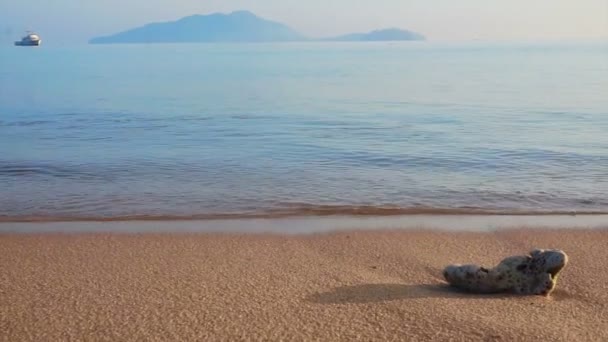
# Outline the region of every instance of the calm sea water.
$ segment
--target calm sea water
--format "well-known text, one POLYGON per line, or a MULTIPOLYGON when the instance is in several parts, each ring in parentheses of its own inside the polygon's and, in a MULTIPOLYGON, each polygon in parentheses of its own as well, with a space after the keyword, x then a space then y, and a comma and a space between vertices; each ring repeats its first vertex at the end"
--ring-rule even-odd
POLYGON ((21 48, 0 48, 0 217, 45 217, 114 218, 128 216, 176 217, 236 215, 415 212, 420 209, 488 210, 505 212, 576 211, 608 212, 608 44, 446 45, 427 43, 364 43, 354 44, 306 43, 302 44, 101 46, 21 48))

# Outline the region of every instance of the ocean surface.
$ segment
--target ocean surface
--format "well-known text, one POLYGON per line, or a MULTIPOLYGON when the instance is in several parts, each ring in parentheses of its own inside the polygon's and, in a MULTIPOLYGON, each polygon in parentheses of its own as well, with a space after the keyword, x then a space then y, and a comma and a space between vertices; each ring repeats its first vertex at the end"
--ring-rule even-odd
POLYGON ((41 219, 197 218, 291 215, 434 213, 531 213, 608 212, 608 43, 520 44, 358 43, 302 43, 294 44, 211 44, 91 46, 26 48, 0 47, 0 217, 4 220, 41 219))

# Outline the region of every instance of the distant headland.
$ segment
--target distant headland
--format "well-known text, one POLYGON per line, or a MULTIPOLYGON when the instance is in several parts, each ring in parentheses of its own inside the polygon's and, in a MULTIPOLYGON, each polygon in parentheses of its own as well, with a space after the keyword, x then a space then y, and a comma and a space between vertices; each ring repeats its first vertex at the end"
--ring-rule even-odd
POLYGON ((148 43, 186 43, 209 42, 287 42, 310 41, 404 41, 425 40, 424 36, 418 33, 394 28, 374 31, 369 33, 358 33, 323 39, 310 39, 284 24, 261 18, 248 11, 238 11, 228 14, 217 13, 206 15, 196 15, 185 17, 176 21, 150 24, 108 36, 92 38, 88 43, 95 44, 148 43))

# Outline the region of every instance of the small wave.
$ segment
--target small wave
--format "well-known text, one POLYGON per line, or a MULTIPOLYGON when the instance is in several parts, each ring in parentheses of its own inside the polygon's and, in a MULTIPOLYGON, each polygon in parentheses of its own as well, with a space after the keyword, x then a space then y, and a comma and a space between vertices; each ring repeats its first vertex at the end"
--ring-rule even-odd
POLYGON ((296 204, 291 207, 270 210, 266 213, 272 216, 328 216, 335 215, 358 216, 381 216, 414 215, 527 215, 572 215, 608 214, 608 211, 582 211, 560 210, 534 210, 512 209, 496 209, 466 206, 449 208, 450 207, 438 207, 416 206, 412 207, 382 206, 364 205, 360 206, 350 205, 318 205, 296 204))
POLYGON ((33 175, 50 175, 56 173, 59 171, 52 167, 43 166, 25 165, 0 165, 0 175, 16 176, 33 175))
POLYGON ((33 176, 41 176, 61 178, 72 179, 83 179, 102 178, 100 176, 77 167, 68 167, 70 166, 63 167, 45 164, 5 163, 0 162, 0 176, 14 177, 33 176))
POLYGON ((230 119, 237 120, 269 120, 276 119, 275 117, 268 115, 245 114, 244 114, 237 114, 229 116, 230 119))
POLYGON ((4 122, 0 122, 0 127, 4 126, 5 127, 22 127, 33 126, 50 124, 54 123, 54 121, 46 120, 33 120, 31 121, 24 121, 4 122))
POLYGON ((0 223, 19 222, 109 222, 132 221, 179 221, 204 220, 265 219, 270 219, 304 217, 375 217, 424 215, 425 216, 547 216, 608 215, 608 211, 577 211, 555 210, 495 210, 479 208, 466 208, 398 207, 358 206, 304 205, 296 207, 266 210, 255 212, 240 212, 212 213, 184 215, 144 214, 107 216, 81 215, 0 215, 0 223))

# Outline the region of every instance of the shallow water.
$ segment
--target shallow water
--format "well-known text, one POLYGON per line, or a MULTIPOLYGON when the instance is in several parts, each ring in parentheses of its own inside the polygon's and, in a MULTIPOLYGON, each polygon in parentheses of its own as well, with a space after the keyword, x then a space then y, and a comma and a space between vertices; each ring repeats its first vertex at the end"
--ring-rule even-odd
POLYGON ((1 48, 0 56, 0 217, 15 218, 214 217, 319 214, 383 214, 485 211, 505 213, 569 212, 608 212, 608 44, 493 44, 446 45, 429 43, 306 43, 293 44, 90 46, 29 49, 1 48))

